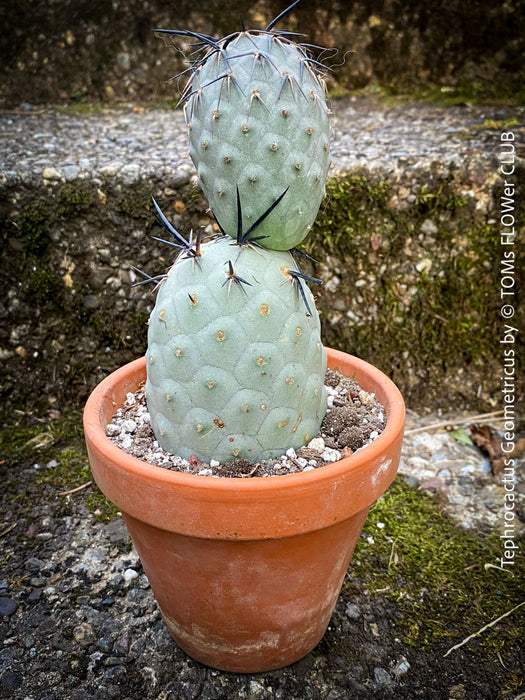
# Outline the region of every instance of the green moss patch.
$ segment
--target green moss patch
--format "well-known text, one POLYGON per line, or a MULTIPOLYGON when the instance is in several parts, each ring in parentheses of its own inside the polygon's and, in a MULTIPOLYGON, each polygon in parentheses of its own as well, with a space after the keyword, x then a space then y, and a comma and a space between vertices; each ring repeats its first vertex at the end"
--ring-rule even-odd
POLYGON ((59 216, 68 218, 72 216, 84 214, 88 212, 96 201, 95 186, 91 183, 79 181, 81 182, 67 183, 62 186, 57 194, 56 211, 59 216))
POLYGON ((4 217, 3 227, 6 235, 17 241, 22 254, 21 258, 9 261, 10 265, 14 263, 14 268, 19 279, 21 292, 29 303, 37 305, 44 305, 55 302, 60 304, 63 285, 50 263, 50 255, 51 241, 50 234, 51 214, 48 205, 41 199, 24 206, 15 222, 4 217))
MULTIPOLYGON (((523 584, 525 573, 523 557, 516 558, 514 567, 504 570, 491 568, 499 565, 503 545, 498 533, 486 534, 465 531, 441 513, 436 499, 409 486, 399 478, 372 508, 355 552, 348 581, 345 585, 351 591, 353 577, 372 594, 381 594, 393 601, 404 617, 400 623, 405 632, 404 642, 424 650, 440 641, 450 648, 518 605, 523 599, 523 584)), ((522 608, 468 643, 467 649, 483 657, 506 652, 520 643, 524 612, 522 608)))
POLYGON ((59 302, 62 294, 63 286, 58 277, 48 265, 39 261, 31 266, 29 272, 29 276, 24 286, 24 292, 28 301, 41 305, 51 302, 59 302))
MULTIPOLYGON (((431 103, 441 107, 448 107, 470 105, 500 105, 506 109, 519 108, 525 100, 525 90, 522 85, 513 81, 509 82, 500 81, 496 84, 467 82, 444 86, 431 83, 423 84, 416 89, 408 89, 390 84, 375 82, 368 83, 365 87, 358 89, 345 90, 344 86, 337 86, 332 95, 336 97, 342 93, 360 97, 373 98, 378 104, 386 106, 395 106, 408 103, 420 102, 431 103)), ((513 119, 505 120, 514 124, 513 119)))
MULTIPOLYGON (((39 469, 35 470, 34 485, 29 486, 30 490, 35 487, 40 491, 42 499, 52 497, 58 507, 62 507, 59 494, 76 488, 93 480, 89 466, 82 428, 82 416, 80 411, 72 411, 68 417, 43 424, 32 425, 22 422, 4 426, 0 432, 0 450, 1 460, 11 468, 17 466, 26 467, 38 463, 39 469), (52 459, 57 463, 55 467, 45 467, 52 459)), ((106 499, 94 484, 71 497, 82 499, 86 507, 102 520, 109 520, 117 516, 117 508, 106 499)), ((28 485, 16 484, 16 478, 10 481, 13 498, 19 501, 19 496, 27 492, 28 485)), ((30 507, 29 500, 26 507, 30 507)))
POLYGON ((154 191, 150 185, 143 183, 127 189, 123 192, 119 199, 118 204, 119 209, 122 214, 137 219, 152 219, 149 212, 152 208, 152 203, 151 199, 154 191))
POLYGON ((37 201, 34 203, 30 204, 23 209, 15 225, 11 222, 10 229, 15 237, 22 239, 24 252, 30 256, 43 256, 47 251, 50 240, 49 237, 49 218, 50 214, 48 206, 42 201, 37 201))

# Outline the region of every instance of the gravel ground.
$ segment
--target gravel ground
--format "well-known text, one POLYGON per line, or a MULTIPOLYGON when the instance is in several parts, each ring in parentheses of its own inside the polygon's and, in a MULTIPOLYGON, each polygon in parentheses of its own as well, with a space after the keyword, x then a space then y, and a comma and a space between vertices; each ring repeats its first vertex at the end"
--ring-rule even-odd
MULTIPOLYGON (((35 485, 35 473, 56 468, 56 461, 12 470, 7 466, 0 529, 3 558, 0 580, 0 625, 4 642, 0 649, 0 697, 24 700, 80 700, 114 698, 199 699, 352 700, 364 698, 415 698, 465 700, 518 697, 502 692, 504 669, 496 659, 484 675, 479 674, 476 655, 462 651, 444 659, 442 653, 458 639, 442 644, 440 653, 422 652, 404 644, 398 607, 377 593, 370 597, 365 585, 353 577, 351 565, 328 631, 316 649, 295 665, 267 674, 239 675, 210 670, 188 658, 173 642, 156 607, 149 585, 120 517, 103 524, 83 504, 83 491, 60 496, 55 488, 35 485)), ((439 492, 444 510, 459 526, 472 530, 502 529, 503 490, 500 478, 493 476, 483 455, 476 448, 455 440, 445 428, 421 429, 436 422, 453 425, 465 424, 465 416, 419 416, 409 411, 400 473, 410 484, 439 492)), ((516 483, 517 498, 523 498, 524 484, 522 479, 516 483)), ((365 526, 364 539, 372 542, 374 533, 365 526)))
MULTIPOLYGON (((188 155, 185 125, 181 111, 133 108, 121 110, 106 110, 93 115, 62 114, 52 110, 31 110, 0 113, 0 184, 35 183, 59 181, 72 181, 78 178, 114 179, 127 186, 144 179, 162 181, 165 186, 178 186, 189 180, 194 170, 188 155)), ((493 138, 489 124, 491 120, 504 120, 510 116, 507 108, 460 106, 445 109, 425 104, 406 105, 389 108, 376 106, 367 99, 346 98, 333 103, 332 175, 360 165, 391 172, 409 167, 413 169, 428 168, 436 159, 442 164, 459 167, 474 158, 487 165, 495 148, 485 147, 493 138)))

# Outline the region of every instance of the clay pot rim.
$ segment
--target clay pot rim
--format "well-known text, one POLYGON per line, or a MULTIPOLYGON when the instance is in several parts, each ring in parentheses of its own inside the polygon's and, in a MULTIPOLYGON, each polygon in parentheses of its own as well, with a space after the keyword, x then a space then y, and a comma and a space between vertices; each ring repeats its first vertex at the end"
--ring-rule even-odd
POLYGON ((285 488, 310 486, 315 483, 319 484, 350 472, 359 471, 381 455, 403 432, 405 417, 405 408, 402 396, 396 385, 379 369, 367 362, 343 352, 326 348, 329 367, 334 369, 345 363, 344 358, 350 358, 356 369, 356 377, 359 381, 360 370, 381 389, 385 396, 378 396, 388 417, 386 427, 374 442, 362 448, 353 454, 340 460, 309 471, 272 477, 252 477, 244 479, 240 477, 217 477, 184 473, 150 464, 127 453, 113 443, 105 433, 105 426, 109 423, 103 410, 109 400, 116 410, 119 406, 113 401, 113 387, 125 382, 125 377, 140 371, 146 372, 146 357, 141 357, 119 368, 98 384, 89 397, 84 410, 84 431, 89 433, 91 444, 122 469, 137 476, 144 477, 166 485, 196 488, 213 491, 217 494, 233 490, 243 493, 271 493, 285 488))

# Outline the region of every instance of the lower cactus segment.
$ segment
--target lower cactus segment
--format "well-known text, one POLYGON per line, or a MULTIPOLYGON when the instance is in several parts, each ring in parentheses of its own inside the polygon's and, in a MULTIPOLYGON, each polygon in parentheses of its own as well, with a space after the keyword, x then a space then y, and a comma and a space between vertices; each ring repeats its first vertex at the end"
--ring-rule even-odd
POLYGON ((312 296, 298 270, 290 253, 265 249, 250 245, 239 247, 228 237, 221 237, 200 245, 198 258, 181 254, 160 286, 155 307, 149 320, 146 396, 153 429, 162 448, 186 458, 193 454, 203 461, 217 460, 223 462, 240 456, 255 462, 278 456, 291 447, 298 448, 317 433, 326 409, 324 381, 326 358, 320 337, 320 323, 313 299, 307 312, 304 301, 312 296))

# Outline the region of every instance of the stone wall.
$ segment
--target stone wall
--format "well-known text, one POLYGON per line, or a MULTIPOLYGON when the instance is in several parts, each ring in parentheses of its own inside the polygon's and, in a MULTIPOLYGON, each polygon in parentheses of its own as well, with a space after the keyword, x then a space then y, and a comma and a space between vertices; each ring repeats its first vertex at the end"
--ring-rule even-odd
MULTIPOLYGON (((476 182, 476 170, 436 167, 430 172, 403 172, 392 179, 358 169, 332 179, 307 250, 321 261, 316 273, 325 280, 317 298, 323 321, 325 343, 355 353, 377 364, 401 386, 410 407, 487 408, 500 405, 500 376, 498 268, 499 229, 490 218, 497 210, 500 185, 493 177, 476 182)), ((80 407, 93 386, 111 370, 145 352, 148 315, 155 299, 151 286, 129 287, 137 278, 130 264, 153 274, 164 273, 172 257, 171 249, 150 238, 161 233, 153 224, 150 199, 152 192, 178 228, 183 231, 212 223, 200 193, 188 182, 172 188, 152 179, 125 186, 108 178, 102 181, 47 182, 39 187, 6 187, 1 191, 0 204, 3 283, 0 292, 0 341, 4 379, 1 387, 3 409, 59 416, 68 405, 80 407)), ((516 269, 516 279, 525 279, 524 269, 516 269)))

